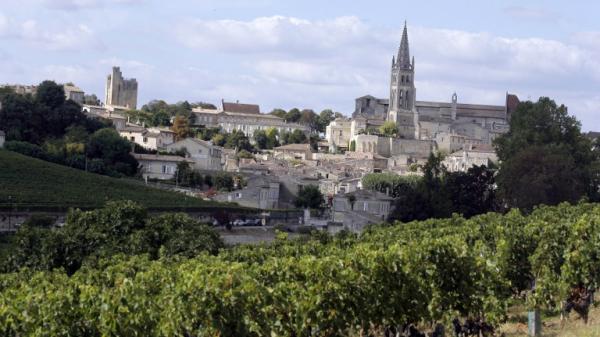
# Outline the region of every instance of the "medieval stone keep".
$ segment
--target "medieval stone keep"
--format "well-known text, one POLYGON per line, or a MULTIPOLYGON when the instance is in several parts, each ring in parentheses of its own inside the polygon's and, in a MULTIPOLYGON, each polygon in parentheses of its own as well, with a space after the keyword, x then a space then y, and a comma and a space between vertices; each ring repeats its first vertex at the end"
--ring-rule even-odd
POLYGON ((137 107, 138 83, 136 79, 127 79, 123 78, 121 71, 119 67, 112 67, 112 73, 107 77, 106 90, 106 99, 105 103, 107 106, 118 107, 123 107, 129 109, 136 109, 137 107))

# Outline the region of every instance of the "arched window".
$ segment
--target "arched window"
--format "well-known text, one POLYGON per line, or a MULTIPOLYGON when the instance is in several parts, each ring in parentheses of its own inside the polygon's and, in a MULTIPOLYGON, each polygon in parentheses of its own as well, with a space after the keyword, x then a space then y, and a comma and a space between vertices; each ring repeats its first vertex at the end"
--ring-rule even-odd
POLYGON ((405 79, 404 75, 402 75, 401 78, 401 83, 404 83, 405 79))
POLYGON ((406 83, 410 83, 410 77, 408 74, 406 77, 406 83))

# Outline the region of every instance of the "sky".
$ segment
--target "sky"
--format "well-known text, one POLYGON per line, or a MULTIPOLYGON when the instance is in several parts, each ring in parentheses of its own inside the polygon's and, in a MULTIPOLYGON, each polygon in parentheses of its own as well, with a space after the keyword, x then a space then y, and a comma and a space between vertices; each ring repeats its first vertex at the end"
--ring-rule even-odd
POLYGON ((408 23, 410 50, 416 61, 417 100, 449 101, 454 91, 462 103, 504 104, 506 92, 517 94, 521 100, 536 100, 541 96, 548 96, 569 107, 569 112, 577 116, 586 131, 600 129, 600 24, 597 18, 600 8, 599 1, 486 0, 422 1, 269 0, 0 0, 0 83, 36 84, 49 78, 60 83, 73 82, 89 94, 94 93, 103 101, 105 81, 113 66, 120 66, 124 77, 138 79, 140 105, 154 99, 162 99, 172 103, 180 101, 220 103, 221 99, 259 104, 265 113, 275 108, 311 108, 318 112, 327 107, 351 116, 356 98, 367 94, 388 98, 391 59, 397 52, 404 22, 408 23))

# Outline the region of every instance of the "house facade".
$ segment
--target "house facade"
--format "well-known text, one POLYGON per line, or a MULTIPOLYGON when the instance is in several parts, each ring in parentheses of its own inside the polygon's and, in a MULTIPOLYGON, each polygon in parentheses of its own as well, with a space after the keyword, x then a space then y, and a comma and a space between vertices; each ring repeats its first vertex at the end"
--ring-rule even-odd
POLYGON ((480 166, 482 165, 488 167, 494 163, 498 163, 498 158, 493 148, 488 145, 480 145, 478 146, 469 146, 469 147, 453 153, 447 156, 442 163, 449 172, 466 172, 474 166, 480 166))
POLYGON ((312 160, 312 149, 310 144, 289 144, 283 146, 277 147, 273 149, 273 155, 275 159, 290 160, 312 160))
POLYGON ((279 208, 280 188, 280 183, 277 181, 266 176, 249 176, 247 179, 247 184, 243 189, 219 194, 215 198, 216 200, 224 202, 235 202, 242 206, 267 210, 275 209, 279 208))
POLYGON ((393 198, 382 193, 364 190, 358 190, 344 194, 339 194, 333 197, 332 206, 332 221, 336 223, 341 223, 344 228, 356 232, 361 232, 367 225, 380 223, 387 220, 391 212, 393 198))
POLYGON ((140 126, 130 125, 118 130, 120 135, 130 141, 150 150, 156 150, 165 148, 168 145, 174 143, 175 133, 167 129, 157 128, 145 128, 140 126))
POLYGON ((186 162, 185 158, 178 156, 163 155, 141 154, 135 154, 131 154, 138 162, 140 166, 140 171, 144 179, 151 179, 168 180, 174 178, 177 171, 177 165, 182 162, 186 162))
POLYGON ((64 90, 66 99, 68 100, 72 100, 81 105, 83 105, 84 101, 85 92, 75 85, 66 84, 64 85, 63 86, 64 90))
POLYGON ((280 134, 284 132, 291 132, 295 130, 300 130, 307 133, 311 130, 306 126, 294 123, 288 123, 283 119, 273 115, 260 113, 259 105, 222 102, 222 109, 215 109, 193 108, 193 126, 210 128, 219 127, 224 131, 229 133, 235 130, 243 132, 247 137, 252 138, 255 131, 273 128, 277 129, 280 134))
POLYGON ((220 147, 216 146, 209 142, 194 138, 187 138, 180 141, 169 144, 165 146, 165 150, 172 152, 183 150, 186 150, 188 161, 192 162, 195 169, 201 170, 220 171, 224 170, 222 161, 223 149, 220 147))

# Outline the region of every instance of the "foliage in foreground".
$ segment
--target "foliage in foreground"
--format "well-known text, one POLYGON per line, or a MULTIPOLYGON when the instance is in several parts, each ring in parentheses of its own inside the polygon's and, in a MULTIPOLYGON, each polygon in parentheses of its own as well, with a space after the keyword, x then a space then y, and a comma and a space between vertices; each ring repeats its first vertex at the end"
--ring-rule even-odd
POLYGON ((119 254, 133 255, 146 254, 153 260, 163 256, 179 256, 192 257, 204 252, 216 254, 223 244, 218 234, 211 228, 194 220, 185 214, 165 214, 151 217, 144 208, 130 201, 110 202, 104 208, 91 211, 73 210, 69 212, 65 225, 58 228, 51 227, 41 219, 27 222, 19 228, 12 241, 12 251, 7 260, 3 262, 3 270, 16 270, 25 267, 35 270, 50 270, 60 268, 73 275, 83 264, 94 264, 97 260, 119 254))
POLYGON ((540 207, 525 217, 516 210, 504 215, 492 213, 467 219, 459 217, 374 227, 359 236, 343 233, 335 237, 319 234, 305 242, 287 240, 283 234, 270 246, 242 246, 222 251, 218 256, 203 254, 187 260, 163 258, 153 262, 145 256, 117 257, 84 267, 69 278, 63 271, 35 272, 27 270, 0 276, 0 334, 7 336, 205 336, 338 336, 362 329, 367 334, 369 330, 412 322, 447 321, 455 315, 483 316, 488 322, 499 322, 505 318, 507 307, 514 295, 530 289, 531 281, 536 279, 536 291, 528 295, 529 305, 542 308, 555 308, 571 287, 581 283, 596 287, 600 278, 600 206, 589 204, 571 205, 563 204, 555 207, 540 207))

